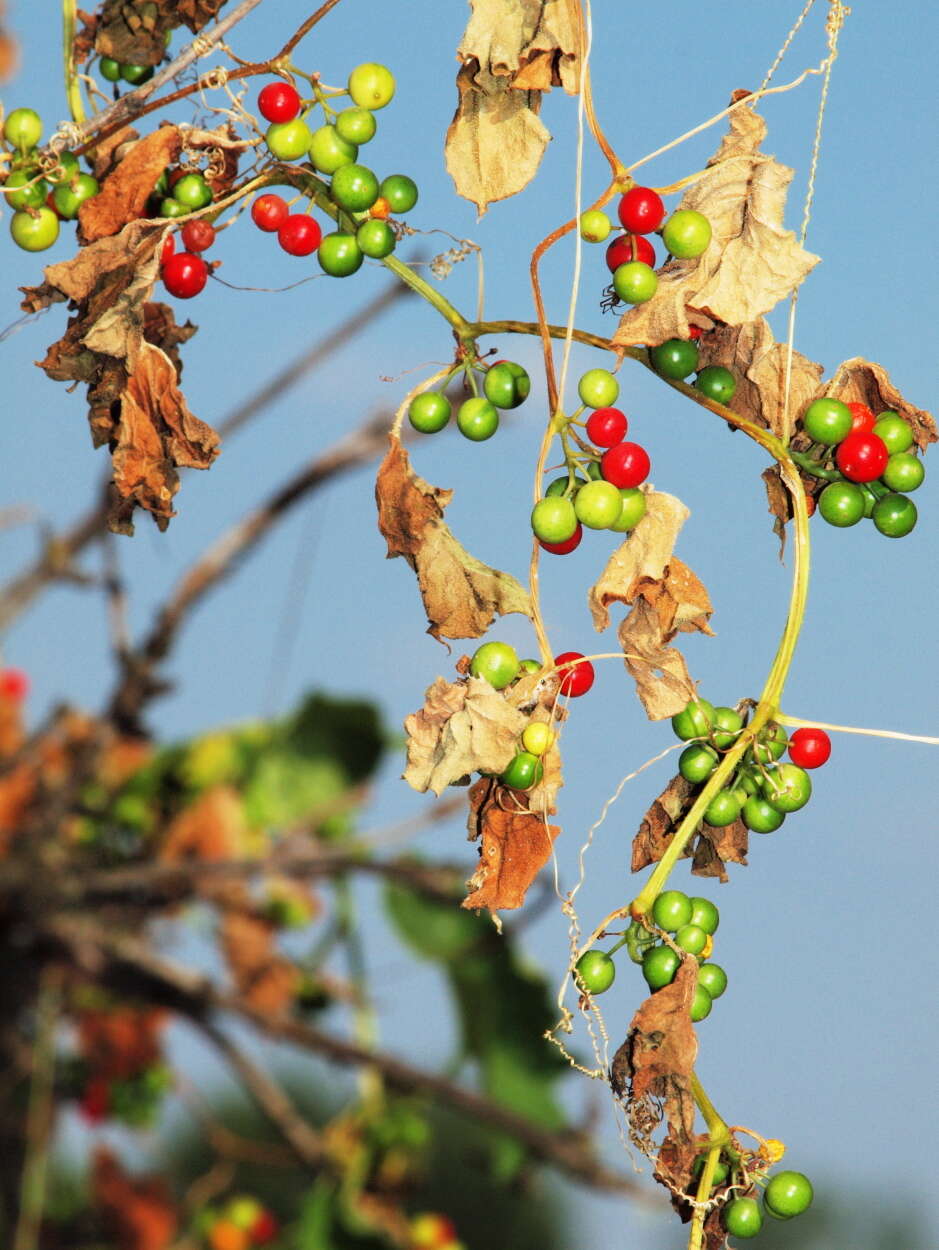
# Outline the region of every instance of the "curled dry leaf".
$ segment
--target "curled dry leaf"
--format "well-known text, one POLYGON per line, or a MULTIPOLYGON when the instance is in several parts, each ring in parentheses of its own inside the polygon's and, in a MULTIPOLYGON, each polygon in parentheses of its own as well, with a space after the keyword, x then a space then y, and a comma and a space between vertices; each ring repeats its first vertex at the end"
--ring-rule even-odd
POLYGON ((115 1157, 107 1149, 99 1148, 95 1153, 92 1178, 92 1202, 119 1250, 165 1250, 175 1238, 179 1224, 179 1216, 165 1183, 160 1179, 126 1175, 115 1157))
POLYGON ((84 242, 92 242, 116 234, 127 224, 142 217, 157 180, 178 155, 182 146, 182 136, 176 126, 166 125, 129 145, 126 152, 104 181, 99 192, 81 205, 79 212, 80 233, 84 242))
MULTIPOLYGON (((679 775, 673 778, 664 791, 655 799, 646 813, 632 844, 631 871, 635 872, 660 861, 676 830, 693 803, 699 788, 679 775)), ((741 820, 728 826, 718 828, 702 823, 681 856, 692 859, 692 872, 696 875, 727 880, 725 862, 747 865, 748 831, 741 820)))
POLYGON ((205 862, 217 862, 238 857, 247 842, 248 833, 243 801, 237 791, 230 787, 219 785, 206 790, 175 817, 167 828, 163 842, 158 852, 158 859, 163 862, 178 862, 192 859, 205 862))
POLYGON ((730 115, 729 130, 703 176, 687 189, 679 207, 698 211, 707 217, 712 227, 712 242, 701 256, 692 260, 670 260, 659 273, 659 286, 654 298, 625 312, 612 342, 621 345, 655 345, 673 337, 688 338, 689 318, 701 313, 716 321, 739 326, 768 312, 801 283, 819 259, 801 247, 793 233, 782 226, 787 190, 794 172, 759 150, 766 133, 766 122, 748 105, 741 105, 730 115))
POLYGON ((286 1012, 296 995, 300 976, 297 967, 277 949, 275 929, 269 921, 247 910, 247 894, 240 901, 232 899, 233 906, 223 912, 220 928, 220 941, 238 993, 252 1009, 273 1015, 280 1015, 286 1012))
POLYGON ((219 438, 213 429, 191 413, 177 384, 176 370, 168 356, 158 348, 145 342, 121 398, 120 417, 116 431, 116 445, 113 450, 114 486, 120 501, 110 517, 111 528, 129 523, 128 510, 135 505, 143 507, 152 514, 160 529, 165 529, 174 513, 172 500, 179 487, 177 466, 207 469, 219 453, 219 438))
POLYGON ((514 195, 532 181, 551 136, 539 118, 542 92, 561 84, 572 95, 579 90, 582 41, 580 11, 576 0, 529 0, 523 5, 505 5, 503 0, 472 0, 473 12, 458 51, 462 66, 457 76, 458 106, 445 141, 446 164, 460 195, 474 202, 482 215, 490 203, 514 195))
POLYGON ((485 565, 465 551, 443 520, 443 513, 452 496, 452 491, 434 487, 413 472, 407 452, 393 435, 390 448, 380 468, 376 484, 379 527, 388 544, 388 557, 404 556, 417 574, 419 587, 430 626, 428 631, 436 638, 474 638, 485 634, 496 614, 531 613, 528 594, 514 577, 485 565))
POLYGON ((519 739, 528 719, 484 679, 471 677, 451 684, 439 677, 426 691, 424 707, 405 719, 408 763, 403 778, 414 788, 422 792, 431 790, 438 795, 449 785, 460 781, 474 772, 501 773, 517 752, 519 739))
POLYGON ((891 381, 886 371, 879 365, 861 358, 852 358, 841 365, 830 381, 822 387, 819 393, 847 402, 860 402, 866 404, 876 414, 885 411, 895 411, 910 425, 916 445, 923 451, 939 437, 934 419, 930 413, 915 406, 905 399, 891 381))
POLYGON ((482 778, 470 790, 469 837, 480 840, 478 868, 466 885, 469 891, 461 906, 468 909, 488 908, 492 912, 522 907, 528 889, 551 855, 553 845, 561 829, 547 822, 543 815, 519 807, 526 796, 507 789, 490 778, 482 778))
POLYGON ((697 1042, 690 1015, 690 1009, 697 977, 697 962, 692 956, 685 956, 673 982, 646 999, 633 1017, 626 1039, 617 1051, 611 1066, 611 1085, 616 1096, 626 1103, 627 1111, 636 1140, 648 1146, 653 1121, 658 1121, 664 1108, 670 1139, 684 1144, 692 1139, 695 1114, 695 1106, 691 1088, 691 1078, 697 1053, 697 1042))
POLYGON ((614 553, 597 582, 591 588, 587 597, 597 631, 609 627, 609 604, 618 601, 633 607, 618 629, 627 669, 636 682, 638 695, 650 719, 657 720, 676 714, 694 695, 695 687, 680 651, 668 645, 678 632, 698 632, 712 634, 708 622, 713 609, 705 587, 691 570, 672 553, 678 534, 689 512, 677 498, 657 491, 647 495, 647 513, 618 550, 614 553))

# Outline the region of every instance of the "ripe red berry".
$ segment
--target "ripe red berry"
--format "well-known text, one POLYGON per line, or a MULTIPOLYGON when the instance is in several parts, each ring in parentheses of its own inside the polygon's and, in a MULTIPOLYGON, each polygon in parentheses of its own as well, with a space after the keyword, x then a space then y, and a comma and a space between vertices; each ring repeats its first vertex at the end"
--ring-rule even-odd
POLYGON ((178 298, 185 299, 192 298, 203 290, 207 282, 208 268, 205 261, 200 257, 187 252, 183 252, 172 255, 163 267, 162 274, 163 283, 169 293, 178 298))
POLYGON ((539 539, 539 545, 546 551, 552 554, 562 555, 568 554, 574 550, 580 545, 583 535, 582 525, 578 522, 575 530, 571 537, 562 542, 554 543, 546 542, 539 539))
POLYGON ((605 254, 607 266, 612 273, 621 265, 630 262, 635 259, 654 268, 656 260, 655 251, 651 243, 641 235, 635 236, 636 241, 635 256, 633 254, 633 241, 629 235, 619 235, 608 246, 605 254))
POLYGON ((694 341, 699 340, 702 336, 703 332, 701 328, 697 326, 691 325, 689 328, 688 335, 689 339, 694 341))
POLYGON ((601 461, 601 472, 604 479, 620 488, 636 488, 648 477, 651 466, 649 457, 644 448, 634 442, 622 442, 610 448, 604 454, 601 461))
POLYGON ((642 187, 633 187, 621 198, 618 208, 619 218, 625 229, 636 234, 646 234, 657 230, 665 216, 665 206, 659 195, 652 188, 642 187))
POLYGON ((292 214, 287 217, 278 230, 278 240, 283 250, 294 256, 306 256, 317 250, 322 237, 321 228, 313 218, 305 214, 292 214))
POLYGON ((161 266, 165 265, 170 258, 175 254, 175 235, 171 233, 166 236, 161 251, 161 266))
POLYGON ((279 81, 267 84, 261 91, 258 98, 258 108, 264 118, 271 123, 282 123, 294 120, 299 113, 301 102, 299 94, 291 84, 279 81))
POLYGON ((796 730, 789 739, 788 752, 792 762, 803 769, 813 769, 826 763, 831 753, 831 740, 824 730, 813 727, 803 727, 796 730))
POLYGON ((82 1115, 89 1123, 99 1123, 107 1116, 110 1102, 110 1088, 108 1082, 102 1078, 96 1078, 89 1081, 84 1090, 79 1104, 82 1115))
POLYGON ((852 413, 852 423, 850 432, 861 432, 868 433, 872 431, 877 418, 868 406, 859 402, 848 402, 847 406, 852 413))
POLYGON ((259 1214, 249 1230, 249 1235, 253 1245, 258 1246, 266 1245, 275 1240, 280 1230, 279 1222, 271 1212, 265 1209, 259 1214))
POLYGON ((586 429, 588 436, 595 445, 609 448, 622 441, 626 434, 628 423, 626 415, 620 410, 614 407, 607 407, 594 410, 586 422, 586 429))
POLYGON ((192 253, 200 253, 208 249, 215 242, 216 236, 215 228, 210 222, 200 219, 196 219, 185 224, 181 231, 181 240, 186 249, 192 253))
POLYGON ((288 217, 289 213, 288 205, 281 196, 273 193, 267 193, 260 196, 253 204, 251 210, 252 219, 258 228, 266 232, 276 232, 288 217))
POLYGON ((13 702, 21 702, 29 692, 30 682, 25 672, 16 668, 7 668, 0 671, 0 697, 13 702))
POLYGON ((837 447, 836 462, 842 474, 853 482, 869 482, 881 477, 886 467, 889 456, 887 446, 879 436, 873 432, 850 432, 837 447))
POLYGON ((582 661, 565 668, 560 675, 560 687, 561 693, 573 697, 578 697, 586 693, 593 685, 595 678, 595 672, 592 664, 583 658, 582 653, 572 652, 565 652, 555 657, 554 661, 556 668, 571 661, 582 661))

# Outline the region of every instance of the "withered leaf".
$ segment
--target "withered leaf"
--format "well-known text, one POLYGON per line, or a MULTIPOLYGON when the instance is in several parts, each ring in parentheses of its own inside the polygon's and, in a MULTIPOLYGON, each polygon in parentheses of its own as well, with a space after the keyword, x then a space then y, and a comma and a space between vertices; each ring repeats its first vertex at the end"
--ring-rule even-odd
MULTIPOLYGON (((698 366, 721 365, 731 370, 738 381, 733 403, 734 411, 781 437, 785 432, 786 405, 785 401, 788 346, 776 341, 767 322, 761 318, 740 326, 720 326, 702 339, 698 366)), ((788 413, 790 429, 798 415, 816 395, 823 373, 822 367, 793 349, 791 366, 788 413)))
POLYGON ((481 563, 462 548, 442 518, 453 492, 432 486, 412 471, 407 453, 395 436, 390 437, 390 448, 379 470, 376 487, 380 531, 388 542, 388 557, 404 556, 417 574, 419 587, 430 626, 428 632, 438 639, 479 637, 486 632, 496 614, 531 613, 528 594, 514 577, 481 563))
POLYGON ((513 809, 512 800, 515 794, 485 778, 472 787, 469 821, 470 838, 480 838, 479 864, 472 878, 467 882, 468 894, 461 906, 468 909, 488 908, 492 912, 522 907, 528 889, 549 858, 560 829, 535 812, 513 809))
POLYGON ((612 602, 634 603, 639 588, 643 583, 660 581, 668 565, 679 533, 690 512, 679 499, 663 492, 649 492, 646 496, 646 513, 623 543, 612 554, 601 576, 588 592, 588 601, 595 629, 600 632, 610 625, 608 607, 612 602))
POLYGON ((220 785, 205 790, 170 822, 158 852, 158 858, 165 862, 177 862, 192 859, 208 862, 239 858, 247 839, 247 825, 242 798, 232 787, 220 785))
MULTIPOLYGON (((631 871, 635 872, 660 861, 676 830, 693 803, 699 788, 679 775, 673 778, 667 787, 651 804, 632 842, 631 871)), ((725 869, 726 861, 747 865, 748 831, 741 820, 719 829, 702 822, 680 857, 692 859, 692 871, 695 875, 717 877, 725 883, 728 878, 725 869)))
POLYGON ((114 485, 122 501, 132 500, 150 512, 160 528, 164 529, 173 515, 172 500, 179 486, 177 466, 207 469, 219 453, 219 439, 214 430, 191 413, 177 384, 176 370, 167 355, 149 343, 144 343, 121 398, 120 418, 116 429, 116 446, 113 451, 114 485))
POLYGON ((179 154, 182 144, 181 134, 175 126, 166 125, 131 144, 122 159, 105 180, 99 192, 81 205, 79 212, 80 231, 84 242, 92 242, 118 233, 128 222, 136 220, 144 214, 148 200, 159 177, 179 154))
POLYGON ((245 906, 234 906, 223 912, 220 927, 220 941, 237 990, 247 1004, 255 1010, 279 1016, 288 1009, 296 994, 300 975, 296 966, 277 950, 274 926, 264 918, 249 912, 245 906))
POLYGON ((445 141, 446 166, 460 195, 476 204, 481 216, 490 203, 514 195, 532 181, 551 136, 539 118, 542 92, 560 84, 571 94, 579 90, 582 38, 579 5, 573 0, 530 0, 524 5, 506 6, 502 0, 472 0, 473 12, 457 53, 462 65, 457 77, 458 106, 445 141))
POLYGON ((126 1175, 116 1158, 107 1149, 99 1148, 95 1154, 92 1181, 92 1200, 119 1250, 165 1250, 174 1241, 179 1225, 179 1215, 163 1179, 126 1175))
POLYGON ((766 133, 766 122, 748 105, 740 105, 729 117, 729 132, 707 166, 708 172, 686 190, 679 207, 696 210, 707 217, 712 227, 712 242, 701 256, 692 260, 670 260, 659 273, 659 288, 652 299, 625 312, 612 341, 616 344, 658 344, 671 337, 688 338, 689 312, 702 313, 717 321, 737 326, 763 316, 800 284, 819 259, 802 248, 793 233, 782 226, 786 195, 794 172, 759 150, 766 133))
POLYGON ((452 684, 439 676, 426 692, 424 706, 405 720, 408 764, 403 777, 417 791, 431 790, 438 795, 448 786, 477 771, 497 774, 503 771, 517 752, 517 743, 528 719, 484 679, 472 677, 452 684))
POLYGON ((612 557, 587 597, 597 631, 609 627, 609 605, 615 601, 634 606, 617 630, 627 669, 637 684, 637 694, 652 721, 676 714, 694 695, 695 688, 681 652, 668 645, 678 632, 711 632, 708 621, 713 610, 706 589, 694 573, 671 552, 679 531, 689 513, 677 498, 657 491, 647 496, 647 513, 612 557))
POLYGON ((95 31, 96 50, 123 63, 153 65, 160 63, 165 51, 164 34, 184 24, 195 34, 216 16, 227 0, 105 0, 95 31))
MULTIPOLYGON (((611 1082, 615 1095, 628 1102, 629 1118, 656 1115, 659 1104, 664 1107, 670 1138, 681 1143, 689 1141, 694 1133, 695 1105, 691 1089, 691 1078, 697 1053, 697 1042, 690 1015, 690 1009, 697 977, 697 966, 694 958, 686 955, 672 983, 647 998, 633 1017, 627 1037, 616 1053, 611 1068, 611 1082)), ((649 1131, 644 1121, 643 1132, 649 1131)))
POLYGON ((176 323, 173 309, 161 302, 149 301, 143 307, 144 322, 143 331, 145 340, 163 351, 171 360, 176 371, 177 379, 181 377, 183 365, 178 348, 195 334, 198 327, 188 320, 181 326, 176 323))

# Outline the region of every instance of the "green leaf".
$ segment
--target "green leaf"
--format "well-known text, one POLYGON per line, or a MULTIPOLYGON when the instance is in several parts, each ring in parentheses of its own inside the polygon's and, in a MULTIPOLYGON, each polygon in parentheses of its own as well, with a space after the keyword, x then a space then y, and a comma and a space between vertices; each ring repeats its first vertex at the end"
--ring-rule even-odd
POLYGON ((384 896, 386 911, 399 937, 420 957, 444 963, 458 959, 487 937, 491 928, 490 922, 475 914, 459 908, 459 899, 455 897, 452 905, 446 905, 416 893, 405 886, 392 882, 385 887, 384 896))

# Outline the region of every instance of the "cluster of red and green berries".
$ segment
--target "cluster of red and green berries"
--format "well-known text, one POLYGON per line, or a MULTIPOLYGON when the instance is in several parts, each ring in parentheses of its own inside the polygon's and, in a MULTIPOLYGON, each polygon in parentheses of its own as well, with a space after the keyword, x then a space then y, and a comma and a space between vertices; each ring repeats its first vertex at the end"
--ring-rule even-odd
MULTIPOLYGON (((503 784, 515 790, 529 790, 541 781, 543 774, 542 758, 555 741, 555 735, 548 723, 533 718, 522 732, 517 752, 499 777, 503 784)), ((482 644, 475 652, 470 663, 470 674, 486 680, 496 690, 506 689, 524 674, 542 673, 542 664, 536 659, 519 659, 515 649, 508 644, 494 641, 482 644)), ((570 697, 580 697, 592 687, 596 676, 593 666, 580 652, 564 652, 554 658, 554 668, 559 674, 559 689, 561 694, 570 697)))
MULTIPOLYGON (((667 253, 678 259, 695 259, 706 250, 711 240, 711 224, 704 215, 689 209, 678 209, 669 216, 662 200, 656 191, 648 187, 634 186, 619 199, 618 214, 623 230, 607 247, 606 262, 612 274, 613 291, 619 301, 635 305, 649 301, 657 292, 658 278, 655 269, 655 249, 646 236, 652 233, 659 233, 667 253)), ((610 218, 601 210, 587 210, 580 218, 580 235, 589 242, 603 242, 608 238, 613 228, 610 218)))
MULTIPOLYGON (((168 292, 178 298, 191 298, 199 294, 205 287, 209 273, 209 266, 201 254, 211 248, 216 241, 217 233, 213 224, 204 217, 185 222, 180 231, 180 239, 184 250, 176 252, 175 234, 169 233, 163 243, 161 254, 161 277, 168 292)), ((178 186, 189 178, 202 178, 202 174, 188 174, 176 184, 178 186)), ((206 203, 211 202, 211 189, 206 185, 210 198, 206 203)))
MULTIPOLYGON (((777 1220, 788 1220, 805 1212, 812 1203, 814 1195, 813 1186, 805 1174, 789 1169, 777 1173, 768 1180, 762 1195, 762 1205, 756 1196, 735 1196, 723 1207, 722 1222, 728 1234, 743 1239, 754 1238, 762 1229, 764 1213, 777 1220)), ((721 1156, 715 1176, 714 1185, 733 1183, 733 1165, 721 1156)))
MULTIPOLYGON (((523 403, 530 393, 531 383, 528 373, 520 364, 506 360, 499 360, 486 367, 477 361, 457 367, 450 376, 463 369, 467 381, 474 394, 460 405, 456 419, 458 430, 471 441, 484 441, 492 437, 499 428, 499 410, 511 410, 523 403), (483 395, 479 395, 474 371, 484 369, 483 395)), ((413 428, 423 433, 434 433, 443 429, 449 422, 452 412, 451 401, 442 391, 428 390, 417 395, 411 402, 408 409, 408 418, 413 428)))
POLYGON ((280 1233, 280 1223, 275 1215, 252 1195, 238 1195, 230 1199, 222 1208, 206 1207, 200 1213, 197 1220, 197 1230, 208 1250, 251 1250, 255 1247, 269 1246, 276 1241, 280 1233))
MULTIPOLYGON (((749 830, 763 834, 771 833, 783 825, 786 815, 805 806, 811 796, 812 786, 808 771, 827 763, 831 750, 830 739, 824 730, 813 727, 798 728, 790 738, 781 725, 771 722, 762 728, 725 786, 713 795, 704 813, 704 821, 714 827, 723 827, 741 819, 749 830), (779 762, 788 747, 790 763, 779 762)), ((691 700, 682 711, 672 718, 672 727, 678 738, 689 743, 679 756, 679 774, 692 785, 704 785, 719 765, 721 754, 733 746, 744 727, 743 717, 732 707, 715 707, 705 699, 691 700)))
POLYGON ((456 1228, 452 1220, 441 1214, 434 1212, 422 1212, 412 1217, 409 1222, 410 1240, 408 1250, 465 1250, 463 1243, 459 1240, 456 1228))
POLYGON ((670 944, 663 941, 649 928, 637 921, 632 923, 615 946, 609 952, 593 948, 582 955, 575 966, 575 980, 581 990, 592 996, 605 992, 615 980, 614 954, 625 945, 630 959, 641 965, 644 978, 653 994, 672 983, 682 962, 682 951, 698 959, 697 979, 690 1010, 691 1019, 698 1023, 710 1014, 714 1000, 723 994, 727 986, 727 975, 722 967, 709 961, 713 948, 713 936, 719 925, 719 909, 709 900, 702 897, 690 897, 678 890, 668 890, 658 895, 652 910, 652 918, 658 929, 672 936, 670 944))
POLYGON ((840 528, 850 527, 868 517, 880 533, 893 538, 909 535, 917 522, 916 504, 907 496, 922 484, 925 474, 922 460, 916 455, 913 432, 908 422, 892 410, 875 415, 869 407, 859 402, 846 403, 825 396, 810 403, 802 417, 802 427, 813 444, 807 453, 792 456, 806 472, 829 481, 817 499, 817 510, 826 522, 840 528))
POLYGON ((583 527, 625 532, 634 528, 646 513, 646 495, 639 488, 648 476, 651 466, 648 454, 640 444, 625 439, 629 420, 620 409, 613 406, 619 395, 618 381, 608 370, 596 368, 587 371, 579 380, 578 391, 583 406, 570 420, 569 425, 587 408, 593 409, 585 424, 586 433, 595 446, 585 448, 582 455, 572 453, 565 442, 566 472, 549 483, 542 498, 535 504, 531 516, 532 530, 541 547, 549 553, 563 555, 575 550, 582 540, 583 527))
POLYGON ((155 1063, 135 1073, 116 1079, 98 1074, 86 1074, 82 1076, 78 1102, 80 1111, 84 1119, 91 1124, 100 1123, 106 1119, 118 1120, 134 1128, 148 1128, 155 1122, 164 1097, 173 1085, 172 1072, 164 1063, 155 1063))
POLYGON ((358 162, 359 147, 372 139, 376 131, 375 110, 385 107, 395 94, 395 79, 386 67, 372 62, 357 66, 349 76, 346 93, 353 105, 336 113, 321 91, 313 100, 303 100, 292 83, 279 81, 265 85, 258 98, 259 111, 269 124, 264 138, 269 152, 277 161, 292 162, 306 158, 314 171, 330 178, 329 195, 336 209, 337 230, 323 235, 319 224, 307 213, 291 213, 282 198, 271 193, 260 196, 252 208, 252 218, 259 229, 277 234, 281 247, 291 255, 306 256, 315 252, 324 274, 342 278, 357 272, 366 257, 382 260, 393 252, 398 237, 387 217, 409 212, 418 201, 418 189, 411 177, 395 173, 380 181, 373 170, 358 162), (327 120, 317 129, 311 130, 306 117, 317 102, 324 110, 327 120))
POLYGON ((10 222, 10 232, 15 243, 24 250, 38 252, 51 247, 59 237, 60 221, 77 219, 80 206, 99 192, 99 184, 95 178, 80 170, 78 158, 70 151, 59 152, 55 164, 42 171, 37 148, 43 129, 42 121, 35 109, 17 108, 6 117, 3 129, 4 146, 11 152, 10 168, 0 193, 0 197, 14 210, 10 222))

